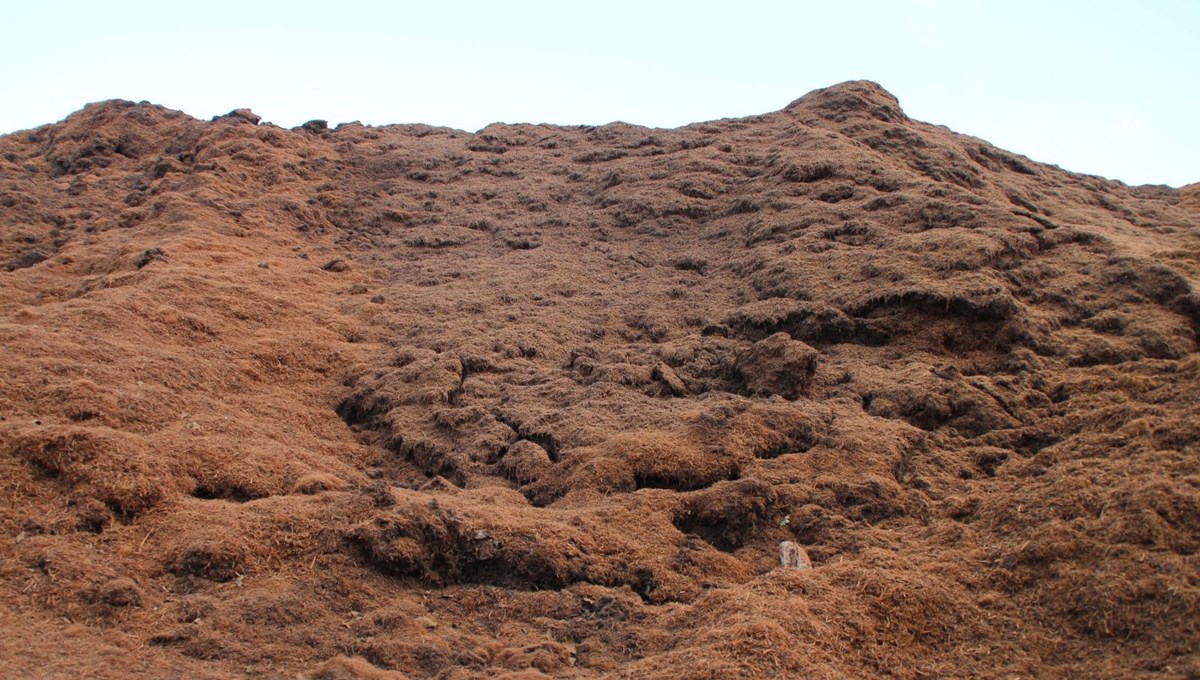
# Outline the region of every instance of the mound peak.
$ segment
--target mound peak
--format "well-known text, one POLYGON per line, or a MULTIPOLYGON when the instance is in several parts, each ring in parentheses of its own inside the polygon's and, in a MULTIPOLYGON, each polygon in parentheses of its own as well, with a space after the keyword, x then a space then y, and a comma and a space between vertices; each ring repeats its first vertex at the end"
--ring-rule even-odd
POLYGON ((877 83, 867 80, 857 80, 842 83, 826 88, 816 90, 805 95, 787 105, 784 111, 795 111, 801 109, 815 111, 828 118, 837 118, 855 114, 865 114, 883 121, 896 122, 907 120, 897 98, 877 83))

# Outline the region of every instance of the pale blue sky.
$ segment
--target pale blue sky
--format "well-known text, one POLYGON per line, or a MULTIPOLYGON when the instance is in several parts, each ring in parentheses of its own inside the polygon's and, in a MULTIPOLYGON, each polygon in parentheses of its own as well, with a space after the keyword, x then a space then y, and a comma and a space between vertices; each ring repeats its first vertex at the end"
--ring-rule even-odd
POLYGON ((134 1, 5 0, 0 6, 0 133, 56 121, 90 101, 113 98, 153 101, 204 118, 246 106, 278 125, 293 126, 313 118, 374 124, 422 122, 476 130, 493 121, 595 124, 618 120, 661 127, 775 111, 810 90, 850 79, 873 79, 898 96, 908 115, 986 139, 1002 147, 1073 170, 1139 183, 1187 184, 1200 179, 1200 0, 1130 2, 935 0, 780 2, 478 2, 134 1))

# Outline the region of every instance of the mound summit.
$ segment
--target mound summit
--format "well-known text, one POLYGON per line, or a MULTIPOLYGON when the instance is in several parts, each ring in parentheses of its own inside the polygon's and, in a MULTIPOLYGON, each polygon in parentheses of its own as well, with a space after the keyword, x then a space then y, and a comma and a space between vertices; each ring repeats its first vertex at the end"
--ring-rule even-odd
POLYGON ((906 116, 895 98, 872 82, 851 82, 811 93, 772 114, 679 127, 492 125, 474 134, 426 125, 273 127, 245 109, 205 122, 155 105, 113 101, 90 105, 59 123, 0 137, 0 672, 6 677, 533 678, 1200 677, 1200 352, 1200 205, 1196 188, 1133 187, 1052 167, 906 116), (804 549, 812 568, 780 567, 781 542, 804 549))

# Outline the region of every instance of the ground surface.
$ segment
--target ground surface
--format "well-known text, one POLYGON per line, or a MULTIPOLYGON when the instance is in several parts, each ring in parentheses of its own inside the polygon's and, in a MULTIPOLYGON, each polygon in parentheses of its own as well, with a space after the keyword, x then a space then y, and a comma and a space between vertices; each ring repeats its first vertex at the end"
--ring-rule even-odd
POLYGON ((859 81, 812 93, 774 114, 676 128, 492 126, 474 134, 428 126, 274 128, 245 110, 206 123, 150 104, 93 104, 61 123, 0 138, 0 672, 4 677, 639 678, 1200 677, 1200 294, 1200 188, 1132 187, 1047 166, 908 117, 879 86, 859 81), (778 569, 781 540, 804 546, 815 568, 778 569))

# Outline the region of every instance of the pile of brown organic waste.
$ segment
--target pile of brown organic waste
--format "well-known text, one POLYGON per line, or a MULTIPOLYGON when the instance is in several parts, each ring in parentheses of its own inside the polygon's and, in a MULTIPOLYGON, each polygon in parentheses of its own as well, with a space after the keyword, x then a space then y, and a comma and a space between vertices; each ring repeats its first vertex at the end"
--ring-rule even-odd
POLYGON ((421 125, 275 128, 244 109, 206 123, 154 105, 115 101, 91 105, 60 123, 0 137, 0 668, 3 678, 855 678, 1200 677, 1200 188, 1133 187, 1048 166, 905 116, 891 94, 866 81, 810 93, 777 113, 670 129, 493 125, 475 134, 421 125), (781 542, 802 547, 812 568, 780 567, 781 542))

